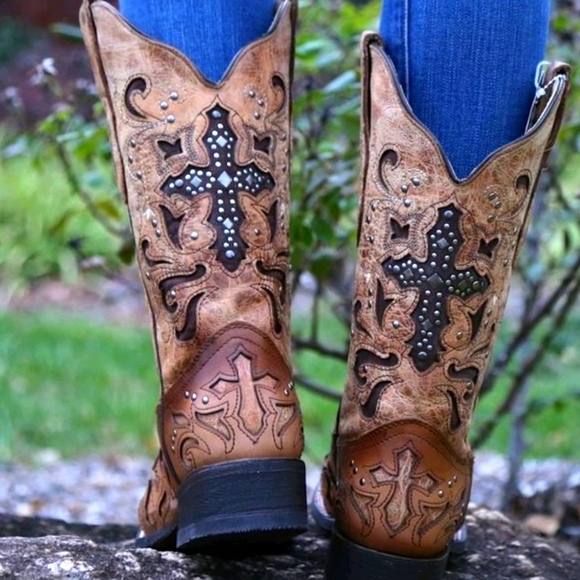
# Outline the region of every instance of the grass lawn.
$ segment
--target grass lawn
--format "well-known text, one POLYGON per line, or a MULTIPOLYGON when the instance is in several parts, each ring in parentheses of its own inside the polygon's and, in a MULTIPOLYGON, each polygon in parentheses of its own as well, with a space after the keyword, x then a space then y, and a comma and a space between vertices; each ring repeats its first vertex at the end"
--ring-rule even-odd
MULTIPOLYGON (((148 330, 55 313, 3 313, 0 318, 0 461, 34 459, 34 451, 52 448, 67 457, 95 453, 153 454, 155 449, 154 411, 158 393, 158 381, 153 362, 153 352, 148 330)), ((575 444, 580 438, 580 402, 574 400, 561 410, 552 410, 533 418, 527 433, 533 456, 557 455, 580 460, 580 448, 575 444)), ((306 459, 319 463, 327 452, 337 407, 335 403, 301 389, 300 395, 305 418, 307 442, 306 459)), ((552 396, 576 387, 580 373, 580 352, 571 346, 563 351, 558 361, 545 366, 532 380, 532 393, 534 397, 552 396)), ((315 380, 340 390, 344 381, 345 364, 310 353, 302 353, 295 358, 298 369, 309 369, 315 380)), ((496 430, 487 448, 505 451, 508 437, 507 423, 503 422, 496 430)), ((501 384, 498 390, 481 401, 477 416, 485 417, 501 397, 501 384)), ((340 332, 329 324, 326 329, 340 340, 340 332)), ((571 333, 578 321, 569 321, 571 333)))

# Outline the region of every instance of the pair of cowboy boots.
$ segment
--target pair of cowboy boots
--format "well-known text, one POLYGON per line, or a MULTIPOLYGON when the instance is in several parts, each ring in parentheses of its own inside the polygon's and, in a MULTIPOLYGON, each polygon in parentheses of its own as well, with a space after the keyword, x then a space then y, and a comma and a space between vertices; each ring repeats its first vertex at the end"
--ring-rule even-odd
MULTIPOLYGON (((211 84, 179 51, 141 35, 103 0, 84 0, 80 20, 108 120, 118 182, 129 209, 139 265, 149 304, 162 389, 158 409, 159 455, 140 508, 141 546, 194 551, 226 542, 258 542, 287 539, 307 529, 302 418, 292 379, 288 287, 292 61, 297 0, 282 0, 269 33, 240 51, 221 82, 211 84)), ((471 416, 503 313, 512 268, 527 226, 534 189, 557 134, 568 84, 569 68, 557 64, 544 71, 525 135, 488 158, 465 180, 456 180, 436 140, 411 112, 377 34, 363 36, 362 163, 358 251, 348 378, 331 451, 326 461, 314 507, 316 519, 333 528, 328 579, 436 579, 443 573, 451 539, 463 524, 471 486, 472 456, 466 439, 471 416)))

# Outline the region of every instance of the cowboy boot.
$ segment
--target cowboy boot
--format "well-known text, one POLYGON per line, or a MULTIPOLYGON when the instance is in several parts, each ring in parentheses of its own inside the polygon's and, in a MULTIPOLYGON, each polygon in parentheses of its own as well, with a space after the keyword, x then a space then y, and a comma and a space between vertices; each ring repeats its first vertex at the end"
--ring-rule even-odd
POLYGON ((289 206, 290 117, 293 41, 297 1, 282 0, 269 33, 246 47, 235 58, 223 80, 215 85, 204 78, 195 65, 173 48, 139 34, 111 5, 99 0, 84 0, 80 21, 101 97, 105 105, 118 182, 128 207, 139 266, 149 305, 161 387, 157 418, 161 450, 139 510, 142 546, 191 549, 214 545, 218 541, 281 541, 306 529, 306 511, 302 419, 291 375, 287 273, 289 266, 288 220, 289 206))
POLYGON ((566 65, 553 65, 541 81, 525 135, 491 155, 465 180, 457 180, 435 138, 412 114, 377 34, 366 34, 363 39, 362 164, 358 250, 347 383, 341 405, 332 449, 324 467, 314 514, 334 524, 327 574, 329 580, 375 580, 394 577, 400 580, 437 580, 444 571, 451 539, 463 524, 470 493, 473 460, 467 437, 470 421, 504 309, 512 269, 527 226, 533 194, 560 124, 570 71, 566 65))

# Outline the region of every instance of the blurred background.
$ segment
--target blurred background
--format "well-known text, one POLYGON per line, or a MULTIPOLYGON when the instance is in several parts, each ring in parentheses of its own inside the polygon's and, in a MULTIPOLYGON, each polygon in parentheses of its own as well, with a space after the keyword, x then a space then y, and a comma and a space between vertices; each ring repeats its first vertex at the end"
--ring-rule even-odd
MULTIPOLYGON (((157 448, 154 418, 159 386, 145 308, 125 212, 114 181, 106 129, 77 24, 78 2, 0 0, 0 481, 24 466, 45 468, 81 458, 101 457, 114 466, 130 458, 153 457, 157 448)), ((554 0, 550 56, 573 64, 573 88, 562 132, 535 199, 533 223, 519 263, 492 368, 486 381, 472 427, 472 441, 480 457, 493 457, 493 463, 480 463, 494 475, 502 471, 493 502, 512 513, 552 517, 541 532, 580 538, 580 310, 577 299, 580 287, 580 1, 554 0), (529 485, 532 469, 536 483, 529 485)), ((303 0, 297 44, 294 121, 295 135, 292 200, 293 323, 296 378, 305 416, 307 442, 306 461, 319 466, 327 450, 345 374, 355 238, 359 152, 359 41, 361 30, 376 29, 380 8, 379 1, 303 0)))

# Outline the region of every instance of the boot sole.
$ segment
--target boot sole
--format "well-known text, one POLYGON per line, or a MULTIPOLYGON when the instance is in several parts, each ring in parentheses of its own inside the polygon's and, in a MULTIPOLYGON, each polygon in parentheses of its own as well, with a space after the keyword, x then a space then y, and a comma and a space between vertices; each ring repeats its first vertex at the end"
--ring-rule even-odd
POLYGON ((376 551, 359 545, 347 539, 335 530, 331 538, 329 556, 326 572, 325 580, 384 580, 388 578, 399 580, 439 580, 444 576, 449 551, 437 558, 425 559, 407 558, 376 551))
POLYGON ((257 460, 241 460, 207 466, 193 471, 181 484, 178 491, 179 513, 176 545, 178 550, 188 552, 211 549, 222 544, 278 543, 286 541, 307 530, 307 510, 305 476, 305 465, 301 460, 289 459, 261 459, 257 460))

